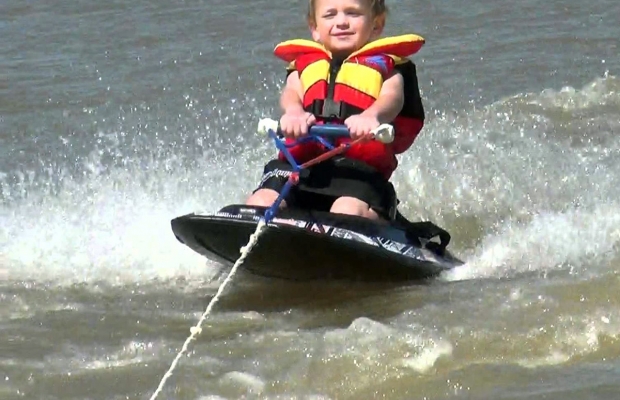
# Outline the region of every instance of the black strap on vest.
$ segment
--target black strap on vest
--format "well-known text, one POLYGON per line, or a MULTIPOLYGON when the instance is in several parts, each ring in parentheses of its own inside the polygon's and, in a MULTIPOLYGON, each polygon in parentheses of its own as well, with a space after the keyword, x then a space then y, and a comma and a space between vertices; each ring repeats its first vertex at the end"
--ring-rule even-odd
MULTIPOLYGON (((342 102, 335 103, 334 96, 336 80, 337 75, 344 61, 340 59, 332 59, 330 63, 328 86, 326 99, 323 102, 321 112, 318 116, 325 118, 335 118, 340 117, 341 112, 341 108, 342 102)), ((314 101, 313 104, 314 107, 314 101)))
POLYGON ((326 121, 343 120, 352 115, 361 113, 363 110, 357 107, 355 107, 341 101, 337 102, 334 101, 334 95, 337 75, 344 61, 343 59, 332 59, 330 63, 327 94, 325 100, 314 100, 306 111, 310 112, 317 117, 326 121))

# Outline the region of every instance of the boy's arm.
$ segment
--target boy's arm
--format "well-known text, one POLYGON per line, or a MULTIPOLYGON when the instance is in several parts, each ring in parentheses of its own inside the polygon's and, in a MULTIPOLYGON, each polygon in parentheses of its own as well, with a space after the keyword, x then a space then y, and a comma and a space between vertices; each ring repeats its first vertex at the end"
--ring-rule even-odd
POLYGON ((378 120, 380 124, 386 123, 390 123, 396 118, 403 108, 404 102, 404 80, 401 74, 397 71, 393 71, 391 76, 386 79, 383 84, 378 97, 376 101, 366 110, 361 114, 367 116, 373 116, 378 120))
POLYGON ((280 106, 283 113, 303 113, 304 111, 302 101, 302 86, 300 81, 298 72, 293 70, 287 77, 286 82, 280 97, 280 106))
POLYGON ((280 130, 286 136, 291 137, 299 137, 308 133, 309 126, 316 122, 315 117, 304 110, 302 100, 303 96, 302 85, 297 71, 293 71, 287 77, 285 86, 280 97, 280 106, 283 112, 280 122, 280 130))

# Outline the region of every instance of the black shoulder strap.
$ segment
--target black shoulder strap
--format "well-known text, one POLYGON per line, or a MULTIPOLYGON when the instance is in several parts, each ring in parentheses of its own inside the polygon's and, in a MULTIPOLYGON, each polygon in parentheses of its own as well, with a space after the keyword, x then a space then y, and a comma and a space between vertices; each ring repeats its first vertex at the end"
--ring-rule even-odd
POLYGON ((312 111, 317 117, 321 117, 325 119, 341 118, 341 102, 336 103, 334 100, 334 95, 336 82, 336 78, 344 60, 338 59, 331 59, 330 64, 327 95, 325 100, 321 102, 315 101, 312 108, 321 108, 312 111))
POLYGON ((404 84, 404 104, 400 116, 423 120, 425 119, 425 113, 422 102, 421 97, 415 64, 410 59, 401 59, 395 64, 395 69, 403 76, 404 84))

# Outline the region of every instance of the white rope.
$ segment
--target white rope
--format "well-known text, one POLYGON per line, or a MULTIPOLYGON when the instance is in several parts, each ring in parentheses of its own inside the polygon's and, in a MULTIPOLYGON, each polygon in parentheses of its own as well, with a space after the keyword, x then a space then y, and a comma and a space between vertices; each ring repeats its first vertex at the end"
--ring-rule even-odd
POLYGON ((241 257, 236 261, 228 275, 218 289, 215 295, 211 300, 206 309, 195 326, 190 328, 190 335, 186 340, 182 348, 173 361, 170 367, 161 380, 156 390, 151 397, 150 400, 155 400, 162 390, 167 380, 172 374, 183 354, 186 352, 190 342, 202 332, 201 326, 208 316, 228 283, 231 281, 238 268, 243 262, 252 249, 258 241, 258 238, 266 225, 263 219, 261 219, 258 224, 255 232, 251 235, 247 245, 241 248, 241 257))

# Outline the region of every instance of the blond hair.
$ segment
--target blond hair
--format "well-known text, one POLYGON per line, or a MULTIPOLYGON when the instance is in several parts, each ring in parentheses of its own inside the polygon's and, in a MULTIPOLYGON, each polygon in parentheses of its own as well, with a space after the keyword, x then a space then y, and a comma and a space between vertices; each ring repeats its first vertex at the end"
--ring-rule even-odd
MULTIPOLYGON (((373 17, 380 16, 387 14, 388 10, 387 6, 385 4, 385 0, 363 0, 366 2, 370 3, 371 8, 373 17)), ((316 0, 309 0, 308 7, 307 20, 309 24, 314 24, 316 16, 315 14, 316 0)))

